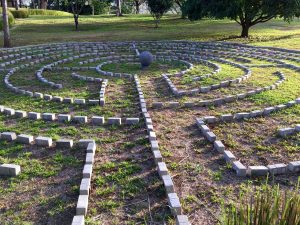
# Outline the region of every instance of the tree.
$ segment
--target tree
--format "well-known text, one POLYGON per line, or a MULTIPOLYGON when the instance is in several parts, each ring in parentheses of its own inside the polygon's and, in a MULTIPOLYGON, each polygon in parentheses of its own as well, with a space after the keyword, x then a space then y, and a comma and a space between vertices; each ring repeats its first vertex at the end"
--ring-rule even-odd
POLYGON ((40 9, 47 9, 48 0, 40 0, 40 9))
POLYGON ((148 8, 155 21, 155 28, 158 28, 160 21, 161 17, 167 12, 168 12, 173 5, 174 4, 174 0, 147 0, 147 2, 148 8))
POLYGON ((74 20, 75 26, 76 31, 78 31, 79 20, 79 16, 82 11, 82 10, 86 3, 88 4, 88 1, 84 0, 76 0, 72 1, 73 0, 69 1, 69 3, 71 6, 72 11, 74 20))
POLYGON ((185 15, 184 7, 186 0, 175 0, 176 5, 177 4, 181 11, 181 16, 184 20, 186 17, 186 13, 185 15))
POLYGON ((140 12, 140 6, 146 1, 144 0, 133 0, 134 5, 136 14, 139 14, 140 12))
POLYGON ((122 16, 121 4, 122 6, 121 0, 115 0, 116 8, 116 16, 119 16, 117 17, 121 16, 122 16))
POLYGON ((9 28, 8 13, 7 4, 7 0, 1 0, 2 6, 2 11, 3 23, 3 27, 4 43, 4 47, 6 48, 10 47, 10 33, 9 28))
POLYGON ((15 0, 15 9, 18 10, 19 8, 19 4, 18 0, 15 0))
POLYGON ((186 12, 190 20, 197 20, 206 17, 214 18, 219 19, 227 18, 231 19, 235 21, 242 26, 242 30, 241 37, 249 37, 249 29, 253 26, 259 23, 263 23, 268 21, 274 18, 282 18, 286 21, 291 21, 295 15, 300 6, 300 0, 187 0, 184 6, 186 12))

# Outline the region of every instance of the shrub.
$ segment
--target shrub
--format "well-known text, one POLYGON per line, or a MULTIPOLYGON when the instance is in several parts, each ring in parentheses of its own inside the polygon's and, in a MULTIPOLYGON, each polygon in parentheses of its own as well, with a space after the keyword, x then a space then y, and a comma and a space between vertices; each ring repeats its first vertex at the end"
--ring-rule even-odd
POLYGON ((15 18, 27 18, 29 17, 29 13, 27 9, 21 9, 17 10, 13 9, 9 9, 9 10, 12 14, 14 17, 15 18))
POLYGON ((222 225, 300 225, 300 195, 298 192, 298 187, 293 191, 286 191, 284 192, 280 191, 279 186, 270 186, 266 184, 259 190, 254 194, 250 194, 240 195, 240 202, 234 204, 230 207, 224 210, 222 221, 222 225))
POLYGON ((94 7, 94 11, 95 15, 106 14, 109 12, 110 8, 110 4, 108 2, 104 2, 95 0, 93 0, 92 3, 94 7))
POLYGON ((155 20, 155 27, 158 28, 160 21, 161 17, 170 10, 173 5, 174 1, 172 0, 147 0, 148 10, 149 8, 150 13, 153 17, 155 20))
POLYGON ((37 15, 54 16, 71 16, 72 14, 67 12, 55 10, 51 10, 37 9, 29 9, 29 11, 28 9, 29 15, 37 15))
MULTIPOLYGON (((9 11, 8 10, 8 16, 9 24, 10 28, 15 22, 15 19, 11 12, 9 11)), ((3 22, 2 15, 2 9, 0 9, 0 28, 1 32, 3 28, 3 24, 2 20, 3 22)))

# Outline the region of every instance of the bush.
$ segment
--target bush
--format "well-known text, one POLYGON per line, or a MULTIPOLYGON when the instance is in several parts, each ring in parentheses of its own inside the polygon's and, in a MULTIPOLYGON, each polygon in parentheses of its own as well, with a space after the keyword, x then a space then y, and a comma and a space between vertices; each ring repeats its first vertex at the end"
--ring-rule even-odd
POLYGON ((239 204, 235 203, 230 207, 224 210, 222 221, 223 225, 300 225, 300 196, 298 186, 296 190, 283 192, 279 190, 279 186, 271 186, 271 187, 266 184, 259 190, 255 194, 251 194, 247 193, 243 196, 241 195, 239 204))
POLYGON ((54 16, 72 16, 72 14, 67 12, 55 10, 51 10, 37 9, 30 9, 28 11, 30 16, 31 15, 37 15, 54 16))
POLYGON ((13 9, 9 9, 9 10, 12 14, 14 17, 15 18, 27 18, 29 17, 29 13, 27 9, 21 9, 17 10, 13 9))
POLYGON ((93 0, 92 3, 94 7, 94 13, 95 15, 106 14, 109 12, 110 8, 110 4, 106 2, 96 1, 98 0, 93 0))
MULTIPOLYGON (((11 12, 9 11, 8 10, 8 16, 9 24, 10 28, 15 22, 15 19, 11 12)), ((2 20, 3 22, 2 15, 2 9, 0 9, 0 18, 1 16, 0 21, 0 29, 2 32, 3 28, 3 24, 2 20)))

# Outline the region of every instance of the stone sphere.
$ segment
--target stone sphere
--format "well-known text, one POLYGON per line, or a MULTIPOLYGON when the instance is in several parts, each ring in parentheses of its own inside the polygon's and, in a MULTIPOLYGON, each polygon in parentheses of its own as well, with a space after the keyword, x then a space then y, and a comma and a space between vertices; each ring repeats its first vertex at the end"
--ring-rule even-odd
POLYGON ((142 68, 147 67, 153 62, 153 56, 150 52, 146 51, 142 52, 139 56, 142 67, 142 68))

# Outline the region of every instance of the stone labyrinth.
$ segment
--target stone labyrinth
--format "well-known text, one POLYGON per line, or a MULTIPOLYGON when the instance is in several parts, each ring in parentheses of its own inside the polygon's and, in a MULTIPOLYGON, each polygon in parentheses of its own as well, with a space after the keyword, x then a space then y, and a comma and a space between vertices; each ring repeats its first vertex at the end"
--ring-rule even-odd
POLYGON ((133 224, 217 224, 221 202, 238 199, 238 191, 248 183, 252 187, 259 184, 259 178, 268 176, 286 188, 292 187, 297 179, 297 174, 300 170, 299 140, 300 90, 300 52, 291 50, 243 45, 234 43, 169 41, 157 42, 66 43, 32 46, 1 50, 0 64, 3 81, 0 87, 1 136, 0 161, 0 224, 133 224), (142 51, 151 51, 155 60, 148 68, 140 70, 139 55, 142 51))

